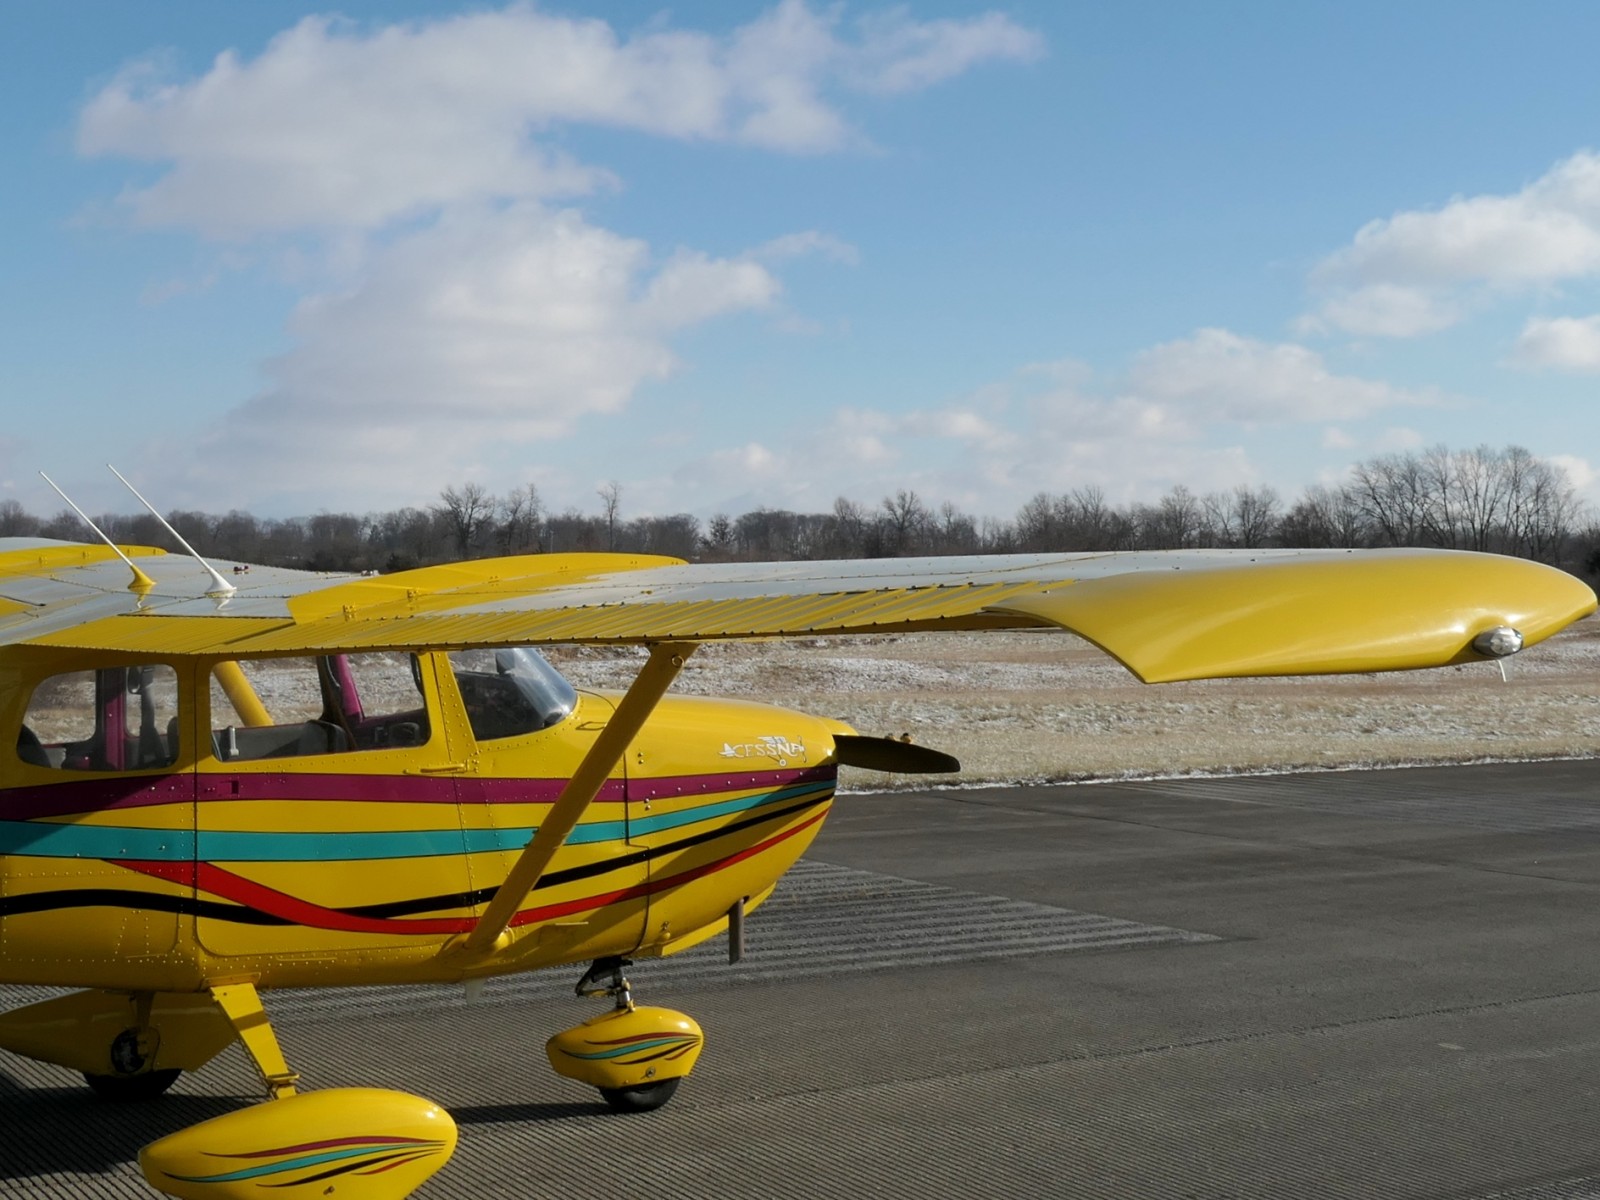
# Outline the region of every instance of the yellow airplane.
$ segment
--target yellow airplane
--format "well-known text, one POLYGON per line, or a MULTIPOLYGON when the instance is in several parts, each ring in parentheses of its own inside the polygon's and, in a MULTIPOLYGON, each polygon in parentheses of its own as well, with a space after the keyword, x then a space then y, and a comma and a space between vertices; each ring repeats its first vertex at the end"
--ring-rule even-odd
POLYGON ((148 548, 0 539, 0 747, 0 831, 0 982, 77 989, 0 1016, 0 1048, 81 1072, 95 1091, 120 1100, 154 1096, 237 1040, 257 1066, 269 1101, 174 1133, 140 1152, 146 1179, 172 1197, 405 1197, 446 1161, 457 1137, 448 1115, 420 1096, 366 1088, 299 1093, 264 1009, 261 993, 280 987, 475 981, 510 972, 584 963, 579 993, 609 996, 610 1006, 548 1042, 551 1065, 625 1111, 662 1105, 696 1063, 703 1033, 687 1015, 635 1003, 623 969, 637 959, 674 954, 724 932, 737 948, 745 921, 814 838, 831 807, 840 763, 900 771, 954 770, 955 761, 930 749, 860 735, 843 723, 764 705, 665 695, 697 644, 723 639, 1059 627, 1096 643, 1144 680, 1396 670, 1504 658, 1595 609, 1595 593, 1566 573, 1518 559, 1437 551, 1195 551, 768 564, 691 564, 639 555, 557 554, 478 561, 369 578, 236 566, 228 577, 201 561, 148 548), (638 647, 639 673, 623 694, 575 691, 536 650, 555 643, 638 647))

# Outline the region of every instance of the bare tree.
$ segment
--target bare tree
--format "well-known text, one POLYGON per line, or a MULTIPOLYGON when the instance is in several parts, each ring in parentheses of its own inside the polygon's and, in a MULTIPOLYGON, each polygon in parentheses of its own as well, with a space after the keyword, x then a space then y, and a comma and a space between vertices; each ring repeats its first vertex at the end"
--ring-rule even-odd
POLYGON ((971 517, 961 512, 952 502, 946 501, 940 507, 934 533, 936 544, 933 548, 937 554, 954 555, 971 554, 977 552, 979 545, 979 537, 976 525, 971 517))
POLYGON ((735 549, 735 533, 733 521, 723 512, 712 515, 703 539, 703 553, 709 558, 715 561, 725 561, 732 557, 735 549))
POLYGON ((865 556, 869 516, 861 504, 841 496, 836 498, 828 521, 825 526, 826 546, 824 557, 853 558, 865 556))
POLYGON ((882 502, 886 549, 890 556, 906 556, 920 552, 924 546, 928 529, 932 522, 932 515, 915 491, 900 489, 894 496, 885 498, 882 502))
POLYGON ((13 498, 8 498, 0 502, 0 537, 20 537, 37 535, 41 523, 25 510, 19 501, 13 498))
POLYGON ((620 483, 614 480, 601 487, 597 493, 602 503, 602 517, 607 536, 607 548, 613 551, 617 550, 617 526, 619 517, 622 488, 620 483))
POLYGON ((1281 546, 1293 548, 1349 548, 1365 545, 1365 529, 1358 506, 1349 490, 1314 486, 1303 495, 1278 522, 1277 541, 1281 546))
POLYGON ((1523 447, 1511 446, 1503 454, 1504 468, 1508 477, 1505 531, 1507 552, 1554 564, 1562 561, 1565 545, 1585 515, 1585 506, 1578 500, 1574 486, 1566 472, 1548 462, 1535 458, 1523 447))
POLYGON ((1141 511, 1142 544, 1147 548, 1160 549, 1193 548, 1205 545, 1209 530, 1201 503, 1187 487, 1176 484, 1154 507, 1145 507, 1141 511))
POLYGON ((1269 487, 1254 489, 1240 484, 1229 493, 1212 493, 1205 497, 1203 504, 1206 520, 1224 546, 1242 548, 1258 548, 1268 545, 1276 533, 1280 503, 1277 493, 1269 487))
POLYGON ((430 509, 446 528, 459 557, 463 559, 471 558, 487 532, 487 527, 491 524, 496 502, 482 486, 474 482, 468 482, 459 489, 446 487, 440 494, 440 502, 430 509))
POLYGON ((539 536, 541 516, 541 501, 537 488, 531 483, 524 488, 513 488, 498 504, 496 541, 501 554, 514 554, 536 552, 540 549, 539 536))
POLYGON ((1042 552, 1069 549, 1065 542, 1065 532, 1062 527, 1060 499, 1042 491, 1032 496, 1018 511, 1014 524, 1016 542, 1020 549, 1032 552, 1042 552))
POLYGON ((1392 546, 1413 546, 1423 544, 1424 531, 1428 522, 1427 505, 1428 482, 1420 461, 1412 455, 1389 455, 1359 463, 1352 470, 1351 490, 1363 519, 1369 526, 1376 542, 1392 546))
POLYGON ((681 513, 664 516, 644 517, 627 523, 620 536, 621 548, 631 552, 640 552, 688 559, 694 557, 702 543, 699 521, 691 514, 681 513))

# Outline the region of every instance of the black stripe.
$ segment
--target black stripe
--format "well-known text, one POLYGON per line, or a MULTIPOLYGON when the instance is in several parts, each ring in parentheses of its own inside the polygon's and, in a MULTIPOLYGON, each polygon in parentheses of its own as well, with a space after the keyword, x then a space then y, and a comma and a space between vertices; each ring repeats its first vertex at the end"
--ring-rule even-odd
POLYGON ((229 921, 242 924, 283 926, 295 924, 291 920, 251 908, 187 896, 179 896, 122 889, 94 888, 35 893, 0 899, 0 919, 11 916, 73 908, 108 907, 171 913, 229 921))
MULTIPOLYGON (((171 913, 245 925, 268 926, 291 926, 298 922, 243 905, 127 889, 92 888, 60 890, 0 898, 0 920, 10 916, 75 908, 108 907, 171 913)), ((830 794, 806 800, 772 812, 759 813, 726 827, 707 830, 662 846, 635 851, 621 857, 550 873, 541 877, 534 891, 574 882, 648 862, 772 821, 799 814, 832 798, 830 794)), ((388 919, 474 906, 488 902, 498 890, 498 886, 461 893, 438 895, 330 910, 348 916, 388 919)))
MULTIPOLYGON (((832 796, 828 795, 807 799, 782 809, 757 814, 725 827, 704 831, 659 847, 642 849, 619 857, 542 875, 534 891, 579 881, 640 864, 733 834, 766 822, 794 815, 821 804, 832 796)), ((433 896, 361 906, 339 910, 347 915, 383 918, 412 915, 453 907, 468 907, 488 902, 498 890, 498 885, 452 896, 433 896)))
POLYGON ((409 1156, 414 1157, 421 1157, 423 1153, 413 1148, 373 1158, 365 1158, 345 1164, 323 1172, 280 1183, 257 1183, 259 1187, 275 1188, 294 1187, 335 1177, 355 1171, 374 1167, 382 1163, 409 1156))

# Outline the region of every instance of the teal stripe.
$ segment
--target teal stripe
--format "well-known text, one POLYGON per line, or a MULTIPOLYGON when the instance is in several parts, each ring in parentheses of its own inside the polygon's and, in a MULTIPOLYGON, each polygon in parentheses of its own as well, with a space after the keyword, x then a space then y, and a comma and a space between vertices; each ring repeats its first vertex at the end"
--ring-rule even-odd
POLYGON ((703 821, 781 803, 816 790, 818 785, 801 785, 759 795, 732 799, 700 806, 679 812, 656 815, 643 815, 634 817, 631 823, 632 832, 636 835, 672 830, 703 821))
POLYGON ((0 822, 0 854, 43 857, 124 858, 160 861, 190 861, 194 858, 195 836, 192 830, 169 830, 56 824, 44 822, 0 822))
MULTIPOLYGON (((121 859, 170 862, 301 862, 379 860, 519 850, 533 837, 537 827, 463 830, 459 827, 412 831, 344 832, 194 831, 22 821, 0 822, 0 854, 34 857, 121 859)), ((715 802, 672 813, 642 814, 632 819, 631 830, 635 836, 663 832, 780 803, 815 790, 814 784, 715 802)), ((569 844, 583 845, 627 839, 630 822, 614 820, 580 824, 568 838, 569 844)))
POLYGON ((586 1053, 567 1052, 570 1056, 588 1061, 609 1059, 667 1046, 691 1043, 694 1039, 686 1035, 667 1036, 649 1041, 635 1043, 598 1052, 586 1053))
POLYGON ((170 1176, 179 1180, 212 1184, 245 1180, 352 1159, 403 1150, 415 1151, 429 1148, 412 1143, 396 1143, 391 1145, 366 1145, 345 1148, 254 1166, 223 1174, 204 1176, 170 1176))

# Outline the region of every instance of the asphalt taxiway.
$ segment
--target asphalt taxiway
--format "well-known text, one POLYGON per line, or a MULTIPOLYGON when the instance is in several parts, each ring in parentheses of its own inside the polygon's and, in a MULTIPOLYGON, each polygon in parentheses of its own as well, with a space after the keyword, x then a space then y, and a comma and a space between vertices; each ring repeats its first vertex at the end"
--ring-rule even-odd
MULTIPOLYGON (((1600 761, 842 797, 807 861, 749 923, 750 957, 729 969, 719 945, 630 971, 640 1000, 688 1010, 709 1036, 699 1071, 661 1112, 617 1117, 544 1063, 543 1039, 591 1012, 562 973, 498 982, 470 1006, 453 988, 269 995, 285 1049, 309 1086, 386 1085, 422 1093, 450 1108, 462 1128, 462 1148, 418 1197, 937 1197, 1451 1197, 1460 1200, 1573 1200, 1600 1196, 1600 761)), ((96 1102, 64 1072, 0 1054, 0 1196, 147 1197, 131 1161, 141 1142, 251 1099, 250 1067, 234 1050, 157 1103, 125 1109, 96 1102)), ((0 987, 0 1006, 32 997, 0 987)))

